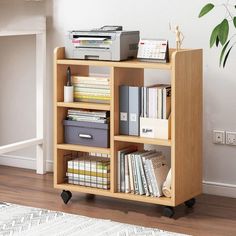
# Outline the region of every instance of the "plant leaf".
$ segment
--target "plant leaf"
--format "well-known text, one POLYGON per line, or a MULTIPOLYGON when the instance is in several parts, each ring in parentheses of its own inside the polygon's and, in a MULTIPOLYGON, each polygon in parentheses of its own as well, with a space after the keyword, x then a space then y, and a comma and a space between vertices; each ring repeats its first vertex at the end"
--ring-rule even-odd
POLYGON ((198 17, 200 18, 201 17, 205 15, 214 8, 214 5, 211 3, 209 3, 205 5, 201 10, 198 17))
POLYGON ((229 45, 230 39, 224 46, 221 52, 220 57, 220 66, 221 66, 224 55, 225 52, 228 45, 229 45))
POLYGON ((221 23, 219 27, 219 34, 218 34, 221 45, 223 46, 226 42, 228 38, 229 28, 229 24, 227 19, 224 19, 221 23))
POLYGON ((219 43, 219 37, 217 35, 216 40, 216 47, 218 47, 219 43))
POLYGON ((218 25, 213 29, 210 39, 210 47, 212 47, 215 43, 217 39, 218 37, 219 39, 219 36, 220 24, 218 25))
POLYGON ((233 47, 234 46, 231 46, 226 55, 223 63, 223 69, 225 66, 230 52, 233 47))
POLYGON ((236 16, 235 18, 234 16, 233 21, 235 27, 236 29, 236 16))

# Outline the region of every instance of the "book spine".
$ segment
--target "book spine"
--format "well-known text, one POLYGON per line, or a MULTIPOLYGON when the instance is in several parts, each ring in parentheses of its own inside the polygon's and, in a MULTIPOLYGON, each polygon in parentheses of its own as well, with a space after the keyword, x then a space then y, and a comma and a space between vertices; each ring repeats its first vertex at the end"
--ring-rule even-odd
POLYGON ((152 162, 150 160, 146 159, 146 162, 145 160, 147 167, 150 178, 151 187, 152 191, 152 195, 155 196, 156 196, 156 192, 154 184, 154 179, 155 175, 154 177, 153 174, 151 170, 150 162, 152 162))
POLYGON ((121 176, 120 178, 121 174, 120 176, 121 172, 121 165, 120 158, 121 154, 119 150, 118 152, 117 159, 117 192, 121 192, 121 186, 120 181, 121 183, 121 176))
POLYGON ((136 167, 135 163, 135 159, 134 154, 131 154, 132 165, 133 171, 134 185, 134 192, 135 194, 139 194, 138 182, 137 177, 136 167))
POLYGON ((143 157, 139 156, 138 161, 139 161, 139 165, 141 174, 141 177, 144 189, 146 196, 149 196, 150 194, 148 187, 146 178, 144 170, 143 161, 142 163, 142 158, 143 157))
POLYGON ((162 93, 163 89, 162 88, 158 88, 158 110, 157 117, 158 119, 162 119, 162 115, 163 117, 162 112, 163 103, 162 98, 162 93))
POLYGON ((153 164, 151 160, 149 160, 151 173, 152 180, 154 192, 154 196, 156 197, 160 197, 160 195, 158 189, 158 185, 154 170, 153 164))
POLYGON ((152 197, 153 193, 150 177, 150 174, 148 170, 145 158, 144 156, 142 160, 143 161, 144 171, 146 176, 147 182, 148 187, 150 195, 151 195, 152 197))
POLYGON ((131 193, 134 193, 134 188, 133 173, 133 169, 132 165, 131 154, 128 155, 128 159, 129 173, 130 189, 131 193))
POLYGON ((125 153, 121 152, 121 160, 120 158, 121 164, 121 192, 125 192, 125 165, 124 154, 125 153))
POLYGON ((128 154, 127 154, 124 156, 125 160, 125 191, 126 193, 130 193, 130 185, 129 176, 128 161, 128 154))
POLYGON ((145 194, 142 180, 141 176, 141 172, 139 163, 139 159, 140 155, 135 155, 135 163, 137 175, 138 184, 139 194, 141 195, 145 194))

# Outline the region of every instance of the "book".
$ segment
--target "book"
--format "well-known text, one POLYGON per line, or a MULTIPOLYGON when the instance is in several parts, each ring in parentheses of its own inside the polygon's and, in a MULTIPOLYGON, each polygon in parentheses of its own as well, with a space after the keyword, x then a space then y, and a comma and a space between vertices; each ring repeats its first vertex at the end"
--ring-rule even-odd
POLYGON ((129 176, 130 187, 130 191, 133 195, 134 193, 134 186, 133 173, 133 169, 131 157, 131 154, 128 154, 128 162, 129 176))
POLYGON ((163 114, 162 118, 164 119, 168 119, 170 115, 171 111, 171 88, 170 86, 168 87, 163 88, 163 109, 162 116, 163 114))
POLYGON ((134 193, 136 194, 139 194, 139 188, 138 181, 137 172, 135 158, 135 153, 132 153, 131 155, 131 159, 133 174, 134 189, 134 193))
POLYGON ((126 154, 125 156, 124 154, 125 164, 125 192, 128 193, 130 192, 130 186, 129 173, 128 160, 128 156, 131 154, 126 154))
POLYGON ((138 153, 134 155, 135 161, 135 165, 137 178, 138 188, 138 194, 142 195, 146 193, 145 192, 142 179, 141 174, 140 166, 139 161, 139 160, 141 153, 138 153))
POLYGON ((154 174, 154 185, 156 185, 157 193, 157 197, 159 197, 163 195, 162 188, 163 184, 166 179, 167 175, 169 171, 169 168, 167 164, 166 160, 164 156, 157 156, 157 157, 150 159, 151 163, 151 167, 152 171, 154 174))

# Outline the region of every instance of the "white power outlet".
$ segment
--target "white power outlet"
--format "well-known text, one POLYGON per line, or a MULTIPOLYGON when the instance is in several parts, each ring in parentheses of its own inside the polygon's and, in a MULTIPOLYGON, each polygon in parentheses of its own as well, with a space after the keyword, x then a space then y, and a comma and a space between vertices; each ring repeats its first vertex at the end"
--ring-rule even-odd
POLYGON ((218 144, 225 144, 225 131, 219 130, 213 130, 213 143, 218 144))
POLYGON ((232 132, 226 131, 226 144, 229 145, 236 145, 236 132, 232 132))

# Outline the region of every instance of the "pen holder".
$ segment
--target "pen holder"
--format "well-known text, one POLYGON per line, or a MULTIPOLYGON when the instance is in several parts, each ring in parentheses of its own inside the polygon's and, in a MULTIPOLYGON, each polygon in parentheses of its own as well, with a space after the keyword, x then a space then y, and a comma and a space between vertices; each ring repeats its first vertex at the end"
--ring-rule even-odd
POLYGON ((74 98, 73 100, 73 86, 64 86, 64 102, 68 103, 73 102, 74 98))

